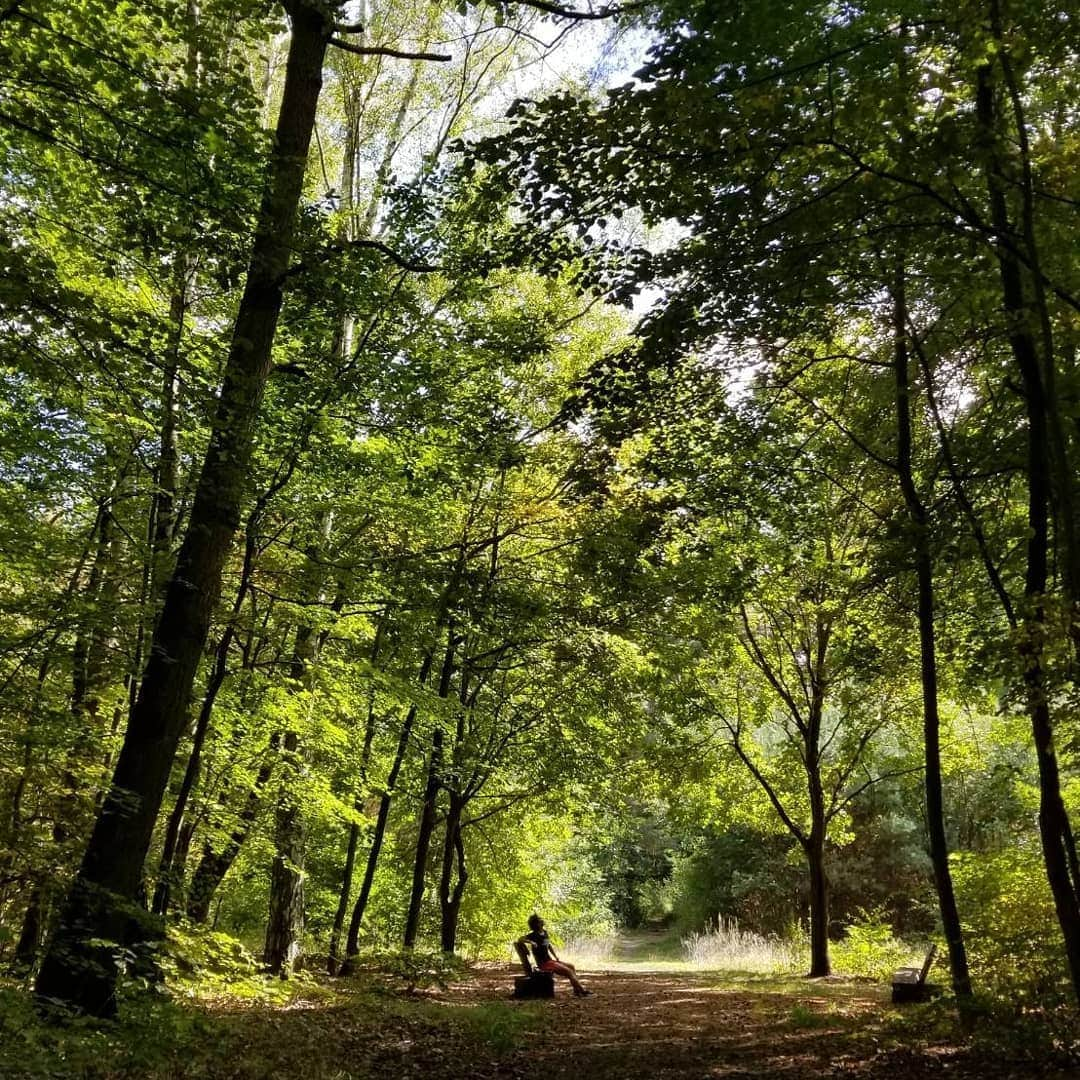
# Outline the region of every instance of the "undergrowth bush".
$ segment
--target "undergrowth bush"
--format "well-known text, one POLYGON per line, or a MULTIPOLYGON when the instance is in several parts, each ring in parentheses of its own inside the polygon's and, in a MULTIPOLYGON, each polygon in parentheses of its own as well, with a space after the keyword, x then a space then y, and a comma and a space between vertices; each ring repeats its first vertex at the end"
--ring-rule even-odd
POLYGON ((466 963, 459 957, 439 952, 431 952, 416 950, 396 949, 368 949, 361 956, 363 970, 388 977, 404 985, 408 991, 435 986, 444 988, 455 979, 460 978, 467 969, 466 963))
POLYGON ((31 996, 13 985, 0 984, 0 1077, 35 1077, 164 1076, 172 1072, 171 1065, 180 1055, 190 1063, 215 1054, 218 1042, 213 1023, 199 1011, 182 1008, 163 995, 121 991, 121 1021, 106 1022, 91 1018, 70 1017, 61 1022, 47 1022, 38 1014, 31 996))
POLYGON ((1039 849, 1032 842, 1006 852, 991 854, 964 853, 953 858, 953 874, 960 901, 973 984, 997 998, 1014 1002, 1018 1008, 1052 1005, 1068 994, 1068 978, 1061 936, 1039 849))
POLYGON ((886 980, 900 967, 921 963, 925 950, 894 938, 892 925, 883 909, 875 909, 870 911, 862 910, 856 920, 846 928, 845 936, 830 946, 833 970, 839 973, 886 980))
POLYGON ((306 972, 295 973, 288 981, 270 975, 240 941, 226 934, 210 930, 197 924, 179 922, 169 927, 167 942, 159 957, 168 990, 188 996, 211 996, 225 992, 234 997, 275 1002, 286 1000, 296 992, 295 984, 314 985, 306 972))

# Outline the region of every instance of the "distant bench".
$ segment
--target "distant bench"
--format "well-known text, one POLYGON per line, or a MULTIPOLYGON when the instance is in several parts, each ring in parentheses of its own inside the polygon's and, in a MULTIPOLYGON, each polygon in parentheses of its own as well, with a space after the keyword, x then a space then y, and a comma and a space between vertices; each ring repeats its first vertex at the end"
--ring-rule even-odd
POLYGON ((936 945, 931 945, 921 968, 908 967, 897 970, 892 977, 892 1003, 905 1003, 925 1000, 939 988, 925 982, 937 951, 936 945))

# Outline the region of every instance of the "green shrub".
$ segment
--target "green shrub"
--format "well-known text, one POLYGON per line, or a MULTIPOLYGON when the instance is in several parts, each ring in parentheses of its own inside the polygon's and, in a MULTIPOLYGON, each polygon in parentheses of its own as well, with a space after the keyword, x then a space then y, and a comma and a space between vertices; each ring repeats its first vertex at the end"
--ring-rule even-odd
POLYGON ((461 976, 466 969, 465 963, 458 957, 438 952, 412 950, 371 948, 362 954, 363 965, 366 970, 391 977, 409 990, 434 986, 444 988, 450 981, 461 976))
POLYGON ((912 965, 922 960, 918 950, 894 937, 892 925, 883 909, 861 910, 856 920, 846 928, 844 937, 830 946, 833 969, 846 974, 887 980, 898 967, 912 965))
POLYGON ((1030 841, 1006 853, 988 854, 965 853, 954 857, 953 871, 963 919, 970 965, 975 986, 996 996, 1010 999, 1021 1007, 1027 1003, 1051 1004, 1067 993, 1067 971, 1062 941, 1038 845, 1030 841))

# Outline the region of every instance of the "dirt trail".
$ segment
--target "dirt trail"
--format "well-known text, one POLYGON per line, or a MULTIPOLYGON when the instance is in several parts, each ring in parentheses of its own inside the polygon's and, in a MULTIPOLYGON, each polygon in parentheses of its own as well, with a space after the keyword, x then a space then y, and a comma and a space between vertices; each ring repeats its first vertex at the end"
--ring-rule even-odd
POLYGON ((945 1037, 928 1041, 896 1034, 895 1017, 880 987, 806 983, 805 990, 764 984, 760 991, 710 975, 654 972, 582 972, 596 995, 576 1000, 563 982, 554 1001, 515 1002, 508 999, 513 971, 488 967, 443 990, 397 999, 376 1017, 361 1003, 301 1006, 270 1016, 262 1009, 234 1019, 233 1035, 253 1050, 273 1041, 278 1048, 272 1071, 237 1057, 233 1077, 288 1075, 339 1080, 422 1076, 431 1080, 743 1080, 761 1078, 857 1077, 861 1080, 918 1080, 923 1077, 993 1078, 1042 1076, 1062 1080, 1076 1072, 1040 1070, 1019 1060, 976 1052, 945 1037))

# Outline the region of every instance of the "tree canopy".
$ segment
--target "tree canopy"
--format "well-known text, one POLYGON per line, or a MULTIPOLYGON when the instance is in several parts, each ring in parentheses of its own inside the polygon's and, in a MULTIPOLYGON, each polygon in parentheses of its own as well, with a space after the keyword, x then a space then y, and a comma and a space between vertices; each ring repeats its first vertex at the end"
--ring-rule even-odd
POLYGON ((685 0, 608 7, 527 0, 484 2, 69 4, 22 0, 0 14, 0 965, 41 1003, 108 1018, 142 985, 169 983, 184 948, 229 934, 282 978, 307 967, 347 976, 374 956, 501 954, 534 910, 579 940, 663 925, 693 941, 727 919, 794 950, 811 976, 827 976, 853 941, 942 942, 954 999, 967 1016, 978 998, 1047 1011, 1080 996, 1080 867, 1071 823, 1080 793, 1080 456, 1077 9, 1061 2, 719 4, 685 0))

